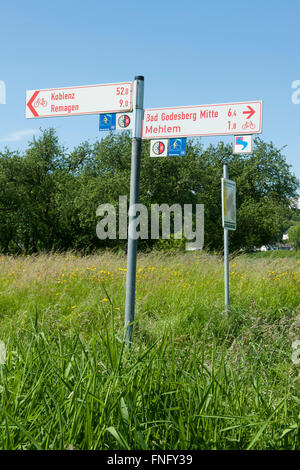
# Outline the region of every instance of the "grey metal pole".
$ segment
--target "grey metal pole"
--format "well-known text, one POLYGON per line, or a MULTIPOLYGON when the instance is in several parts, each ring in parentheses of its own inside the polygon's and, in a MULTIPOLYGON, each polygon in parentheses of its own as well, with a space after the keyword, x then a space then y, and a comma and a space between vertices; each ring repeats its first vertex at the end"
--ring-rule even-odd
MULTIPOLYGON (((226 313, 228 313, 229 303, 229 238, 228 229, 224 227, 224 282, 225 304, 225 309, 226 313)), ((224 164, 223 167, 223 178, 229 179, 228 178, 228 169, 226 164, 224 164)))
POLYGON ((125 340, 131 347, 135 306, 136 267, 137 251, 137 241, 132 235, 132 225, 136 217, 134 210, 134 205, 139 203, 139 198, 140 166, 141 152, 142 136, 144 89, 144 76, 136 76, 134 81, 133 100, 134 128, 132 138, 131 174, 130 185, 129 221, 128 232, 127 272, 126 277, 125 321, 125 340))

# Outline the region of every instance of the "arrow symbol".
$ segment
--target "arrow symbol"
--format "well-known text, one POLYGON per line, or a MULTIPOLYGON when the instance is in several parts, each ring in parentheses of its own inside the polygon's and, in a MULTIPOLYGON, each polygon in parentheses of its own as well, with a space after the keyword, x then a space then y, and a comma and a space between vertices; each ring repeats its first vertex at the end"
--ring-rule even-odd
POLYGON ((35 117, 39 117, 39 115, 35 109, 34 109, 32 105, 36 98, 39 93, 39 91, 35 91, 35 92, 32 96, 30 100, 28 101, 27 105, 30 110, 35 117))
POLYGON ((243 150, 247 147, 248 143, 243 140, 243 137, 238 137, 236 140, 236 144, 244 146, 243 147, 243 149, 241 150, 243 150))
POLYGON ((254 115, 255 111, 252 107, 248 105, 247 108, 248 106, 248 110, 244 111, 243 114, 250 114, 247 116, 247 120, 248 119, 254 115))

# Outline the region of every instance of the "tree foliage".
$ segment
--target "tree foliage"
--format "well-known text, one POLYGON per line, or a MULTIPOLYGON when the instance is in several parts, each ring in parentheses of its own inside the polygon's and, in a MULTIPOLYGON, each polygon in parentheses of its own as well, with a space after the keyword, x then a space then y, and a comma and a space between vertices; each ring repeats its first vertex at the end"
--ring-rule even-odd
POLYGON ((298 223, 296 224, 291 226, 289 230, 288 231, 288 238, 292 245, 298 250, 300 249, 300 223, 298 223))
MULTIPOLYGON (((125 247, 127 240, 99 240, 96 235, 96 209, 102 203, 112 203, 118 212, 119 195, 129 196, 131 145, 130 133, 109 134, 103 139, 94 143, 84 142, 69 152, 60 145, 54 129, 43 130, 39 137, 32 140, 24 154, 12 152, 7 149, 0 154, 0 212, 1 216, 0 237, 0 248, 2 252, 11 253, 74 249, 86 252, 105 247, 125 247)), ((231 249, 236 250, 271 243, 280 239, 288 221, 292 218, 291 199, 297 197, 298 182, 286 162, 281 150, 257 138, 251 155, 246 157, 232 154, 232 147, 221 142, 215 146, 211 145, 205 150, 200 140, 188 141, 187 157, 149 158, 149 141, 144 141, 142 147, 140 190, 140 202, 148 207, 152 204, 205 204, 205 247, 209 249, 223 249, 223 233, 221 223, 221 181, 223 164, 228 163, 230 178, 237 182, 237 230, 230 234, 231 249)), ((152 246, 154 241, 149 240, 138 243, 141 249, 152 246)))

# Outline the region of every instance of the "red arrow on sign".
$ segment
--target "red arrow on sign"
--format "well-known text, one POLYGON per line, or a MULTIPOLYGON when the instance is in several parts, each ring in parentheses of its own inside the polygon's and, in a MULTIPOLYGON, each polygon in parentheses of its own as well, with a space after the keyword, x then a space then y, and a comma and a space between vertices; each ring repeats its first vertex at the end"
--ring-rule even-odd
POLYGON ((252 107, 248 105, 247 108, 248 106, 248 111, 244 111, 243 114, 250 114, 247 116, 247 120, 248 119, 254 115, 255 111, 252 107))
POLYGON ((39 91, 35 91, 35 92, 32 96, 30 100, 28 101, 27 105, 30 110, 35 117, 39 117, 39 115, 35 109, 34 109, 32 105, 34 101, 39 93, 39 91))

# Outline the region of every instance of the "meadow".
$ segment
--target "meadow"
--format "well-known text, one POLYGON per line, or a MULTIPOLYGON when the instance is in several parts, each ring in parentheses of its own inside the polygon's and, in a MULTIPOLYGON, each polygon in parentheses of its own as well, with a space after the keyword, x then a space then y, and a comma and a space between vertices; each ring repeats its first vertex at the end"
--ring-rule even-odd
POLYGON ((220 256, 197 252, 172 254, 152 253, 138 255, 134 340, 130 354, 123 340, 123 333, 126 267, 126 255, 108 252, 82 257, 74 253, 0 257, 0 449, 42 449, 46 450, 87 449, 211 450, 216 449, 300 449, 299 418, 300 364, 292 360, 294 342, 300 339, 300 260, 296 253, 235 256, 230 262, 230 312, 224 312, 223 262, 220 256))

